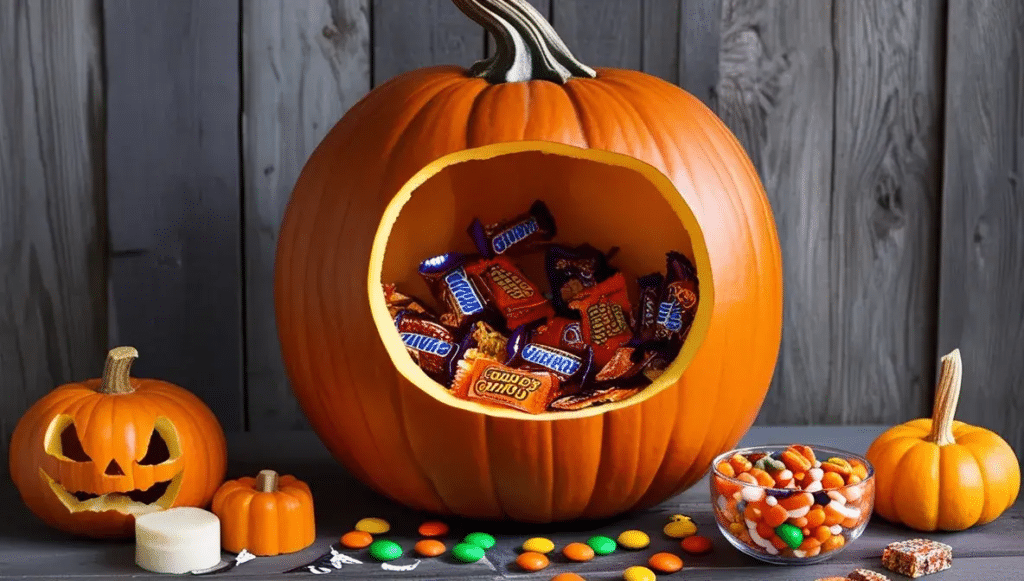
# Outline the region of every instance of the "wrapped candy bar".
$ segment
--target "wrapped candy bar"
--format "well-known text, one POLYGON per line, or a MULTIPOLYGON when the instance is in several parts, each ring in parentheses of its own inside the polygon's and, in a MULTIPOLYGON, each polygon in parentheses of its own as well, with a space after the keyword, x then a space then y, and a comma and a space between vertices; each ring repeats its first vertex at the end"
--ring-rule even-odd
POLYGON ((397 291, 395 283, 386 283, 382 285, 386 303, 390 314, 393 319, 401 310, 407 310, 424 317, 433 319, 434 315, 419 301, 411 297, 397 291))
POLYGON ((464 381, 460 382, 456 390, 456 394, 466 399, 510 408, 534 414, 543 412, 559 387, 559 379, 550 373, 528 371, 509 367, 497 362, 479 358, 474 361, 464 381), (462 389, 466 390, 464 394, 459 393, 462 389))
POLYGON ((574 411, 598 405, 622 401, 639 393, 641 388, 602 387, 586 389, 574 394, 565 395, 552 401, 549 407, 555 411, 574 411))
POLYGON ((611 358, 594 377, 595 381, 602 383, 614 382, 620 387, 639 382, 646 383, 647 377, 643 372, 652 362, 657 355, 653 352, 644 352, 632 347, 619 347, 611 358))
POLYGON ((485 297, 465 269, 466 257, 459 253, 448 253, 425 260, 420 264, 419 272, 427 283, 439 304, 444 305, 446 312, 441 315, 440 322, 455 328, 465 327, 488 316, 493 309, 489 307, 485 297))
POLYGON ((552 307, 539 290, 515 265, 509 257, 498 256, 492 259, 483 259, 467 265, 465 269, 479 284, 505 318, 506 324, 510 329, 532 321, 553 316, 554 312, 552 307))
POLYGON ((628 314, 631 310, 626 291, 624 278, 621 273, 617 273, 603 282, 582 291, 569 303, 569 307, 580 312, 582 317, 581 326, 584 342, 593 348, 595 365, 603 367, 614 355, 617 349, 631 339, 632 335, 628 314))
POLYGON ((402 340, 413 359, 425 372, 438 382, 447 385, 449 372, 449 363, 455 352, 455 339, 451 331, 441 324, 428 320, 420 315, 408 310, 404 310, 399 312, 395 318, 395 324, 402 340))
POLYGON ((608 264, 608 257, 616 252, 617 247, 607 255, 587 244, 574 247, 552 245, 545 250, 545 265, 552 295, 552 303, 555 309, 560 315, 572 317, 579 316, 568 307, 568 301, 585 288, 593 287, 616 272, 608 264))
POLYGON ((657 318, 657 324, 655 328, 655 339, 667 339, 670 343, 680 345, 684 341, 695 316, 698 299, 698 283, 695 268, 687 258, 678 252, 668 252, 667 257, 668 273, 665 278, 665 283, 657 318))
POLYGON ((516 329, 511 340, 515 339, 517 333, 521 334, 528 333, 530 341, 554 347, 580 355, 586 351, 588 345, 584 342, 581 321, 569 319, 562 317, 554 317, 542 322, 538 321, 533 324, 516 329))
POLYGON ((540 343, 530 342, 527 334, 522 333, 514 336, 507 346, 509 357, 508 363, 511 367, 533 371, 543 371, 555 374, 563 384, 570 383, 578 385, 584 383, 592 370, 593 352, 589 348, 581 355, 540 343))
POLYGON ((950 545, 930 540, 920 538, 892 543, 885 548, 882 557, 883 566, 890 570, 903 575, 914 578, 951 568, 952 559, 952 549, 950 545))
POLYGON ((537 242, 550 240, 556 233, 556 227, 552 215, 543 201, 537 200, 531 206, 528 212, 508 220, 485 226, 475 218, 467 229, 481 256, 488 258, 507 253, 517 254, 529 249, 537 242))

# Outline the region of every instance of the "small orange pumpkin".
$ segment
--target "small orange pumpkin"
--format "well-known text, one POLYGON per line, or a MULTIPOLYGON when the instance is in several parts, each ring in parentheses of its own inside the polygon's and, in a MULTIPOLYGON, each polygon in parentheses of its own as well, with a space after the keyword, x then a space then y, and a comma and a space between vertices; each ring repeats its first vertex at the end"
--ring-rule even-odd
POLYGON ((958 349, 943 357, 932 419, 917 419, 889 429, 872 443, 865 457, 874 465, 876 477, 875 512, 887 520, 921 531, 959 531, 994 520, 1015 501, 1021 485, 1020 468, 1015 454, 1007 442, 992 431, 953 420, 961 386, 962 364, 958 349))
POLYGON ((311 545, 315 539, 315 525, 312 495, 308 485, 291 475, 280 476, 274 470, 261 470, 257 477, 245 477, 225 482, 215 494, 212 505, 212 512, 220 518, 222 546, 225 550, 236 553, 244 549, 257 556, 271 556, 299 551, 311 545))
POLYGON ((109 351, 102 378, 62 385, 42 398, 22 416, 11 438, 9 462, 12 478, 28 508, 51 526, 73 533, 94 537, 132 537, 135 515, 180 506, 204 507, 209 503, 226 470, 226 444, 222 428, 209 408, 192 393, 162 380, 130 378, 129 370, 138 353, 133 347, 118 347, 109 351))

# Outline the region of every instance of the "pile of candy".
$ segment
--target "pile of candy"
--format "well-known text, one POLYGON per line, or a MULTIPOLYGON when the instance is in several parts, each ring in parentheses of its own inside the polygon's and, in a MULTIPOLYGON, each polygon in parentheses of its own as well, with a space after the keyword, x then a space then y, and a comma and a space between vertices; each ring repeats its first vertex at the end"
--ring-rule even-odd
POLYGON ((625 277, 608 263, 615 250, 606 254, 586 244, 571 248, 550 242, 556 233, 555 222, 544 202, 537 200, 525 214, 486 227, 475 219, 468 229, 480 254, 447 253, 421 262, 419 271, 443 311, 438 317, 420 301, 402 293, 392 284, 383 284, 387 306, 406 348, 423 371, 460 398, 535 414, 547 411, 576 410, 630 398, 659 376, 679 352, 695 316, 698 299, 698 282, 692 262, 677 252, 667 252, 667 276, 657 272, 637 279, 639 299, 635 311, 627 294, 625 277), (550 301, 509 257, 542 252, 551 291, 550 301))
POLYGON ((819 462, 810 446, 793 445, 779 452, 737 453, 717 464, 713 472, 714 511, 722 530, 755 551, 767 555, 801 559, 808 558, 843 547, 847 541, 859 535, 870 516, 873 505, 873 479, 867 479, 868 468, 857 459, 834 457, 819 462))

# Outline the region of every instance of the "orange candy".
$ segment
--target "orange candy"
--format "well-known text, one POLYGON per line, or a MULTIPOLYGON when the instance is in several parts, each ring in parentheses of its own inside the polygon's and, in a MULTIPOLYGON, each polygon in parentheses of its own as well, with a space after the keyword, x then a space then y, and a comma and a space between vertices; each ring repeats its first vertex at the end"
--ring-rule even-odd
POLYGON ((832 535, 830 527, 822 525, 820 525, 813 530, 813 535, 815 539, 822 543, 829 539, 832 535))
POLYGON ((649 567, 654 570, 661 573, 673 573, 679 571, 684 565, 683 561, 677 556, 673 554, 665 552, 660 552, 651 556, 648 562, 649 567))
POLYGON ((845 544, 845 538, 841 535, 834 535, 822 543, 821 547, 821 551, 826 551, 824 552, 835 550, 841 547, 845 544))
POLYGON ((421 556, 426 557, 435 557, 444 553, 446 549, 444 543, 433 539, 424 539, 416 543, 414 547, 414 551, 421 556))
POLYGON ((363 531, 350 531, 342 536, 340 539, 341 544, 345 547, 351 549, 361 549, 369 546, 373 542, 373 538, 371 534, 363 531))
POLYGON ((845 479, 838 473, 829 471, 824 473, 824 475, 821 480, 822 488, 826 490, 840 488, 846 485, 845 479))
POLYGON ((755 479, 758 485, 765 487, 775 487, 775 481, 766 471, 756 468, 752 468, 749 472, 755 479))
POLYGON ((741 454, 737 453, 732 456, 729 460, 729 463, 737 474, 749 471, 752 467, 751 462, 741 454))
POLYGON ((449 528, 446 523, 439 521, 426 521, 419 526, 418 531, 419 535, 425 537, 437 537, 445 535, 449 532, 449 528))
POLYGON ((525 552, 520 554, 516 560, 516 562, 523 570, 532 572, 541 570, 545 568, 549 565, 549 559, 543 554, 535 552, 525 552))
POLYGON ((680 544, 682 549, 687 552, 693 554, 701 554, 709 552, 712 548, 712 543, 708 538, 697 535, 693 535, 682 540, 680 544))
POLYGON ((722 461, 715 467, 722 475, 730 478, 735 477, 736 473, 731 464, 726 461, 722 461))
POLYGON ((790 448, 781 453, 780 458, 787 468, 795 474, 804 472, 812 467, 812 461, 807 458, 798 452, 790 448))
POLYGON ((809 528, 814 529, 823 524, 825 520, 825 513, 820 505, 816 505, 806 514, 807 526, 809 528))
POLYGON ((579 562, 588 561, 594 558, 595 552, 589 545, 578 542, 567 544, 563 549, 563 555, 570 560, 579 562))
POLYGON ((867 468, 863 463, 855 459, 849 461, 852 468, 852 474, 857 477, 861 480, 867 478, 867 468))
POLYGON ((565 572, 557 575, 553 577, 550 581, 585 581, 584 578, 574 573, 569 572, 565 572))
POLYGON ((782 524, 788 519, 788 511, 780 505, 777 504, 769 508, 763 515, 763 522, 773 529, 782 524))

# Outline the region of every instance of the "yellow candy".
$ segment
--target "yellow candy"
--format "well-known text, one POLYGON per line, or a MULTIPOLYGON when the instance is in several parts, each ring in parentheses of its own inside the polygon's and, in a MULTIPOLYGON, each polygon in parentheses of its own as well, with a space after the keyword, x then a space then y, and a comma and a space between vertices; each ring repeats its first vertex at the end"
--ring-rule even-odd
POLYGON ((657 577, 652 570, 641 566, 634 566, 626 569, 623 574, 624 581, 656 581, 657 577))
POLYGON ((648 535, 642 531, 636 530, 628 530, 621 533, 617 539, 618 544, 627 549, 642 549, 648 546, 650 542, 650 539, 648 535))
POLYGON ((379 518, 363 518, 356 523, 355 530, 369 533, 374 535, 387 533, 390 529, 390 525, 386 520, 379 518))
POLYGON ((672 538, 685 538, 696 534, 697 530, 696 526, 688 516, 676 514, 670 517, 670 521, 663 529, 664 534, 672 538))
POLYGON ((547 538, 535 537, 536 538, 531 538, 524 542, 522 546, 523 551, 528 552, 535 552, 545 554, 554 550, 555 546, 553 542, 547 538))

